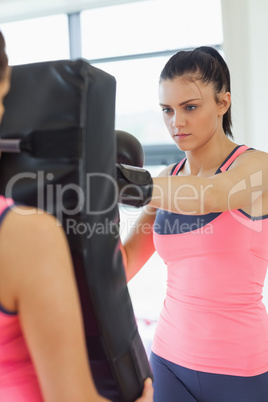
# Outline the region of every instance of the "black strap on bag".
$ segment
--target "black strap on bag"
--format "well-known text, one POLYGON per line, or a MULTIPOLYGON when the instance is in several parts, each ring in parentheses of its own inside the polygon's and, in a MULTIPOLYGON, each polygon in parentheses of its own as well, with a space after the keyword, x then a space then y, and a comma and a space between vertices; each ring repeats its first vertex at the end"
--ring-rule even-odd
POLYGON ((121 253, 119 247, 119 218, 115 180, 115 140, 114 136, 115 80, 112 76, 88 64, 85 60, 67 61, 62 60, 18 66, 12 67, 11 90, 4 101, 6 110, 0 130, 0 149, 3 153, 0 162, 0 194, 11 197, 18 202, 44 209, 53 214, 62 222, 70 245, 83 313, 84 325, 90 363, 97 388, 100 394, 115 402, 133 401, 141 395, 145 378, 152 376, 147 357, 139 335, 127 286, 121 253))

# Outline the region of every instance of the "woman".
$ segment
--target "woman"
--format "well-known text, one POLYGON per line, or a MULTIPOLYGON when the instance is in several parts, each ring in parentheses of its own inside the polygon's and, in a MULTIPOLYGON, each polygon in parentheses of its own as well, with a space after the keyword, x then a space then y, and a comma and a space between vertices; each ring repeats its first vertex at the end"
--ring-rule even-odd
MULTIPOLYGON (((99 396, 95 388, 89 369, 79 302, 68 245, 62 229, 55 218, 41 211, 28 214, 27 208, 16 210, 12 201, 0 196, 0 398, 1 402, 73 402, 94 401, 98 402, 108 400, 99 396)), ((9 90, 10 82, 10 71, 5 50, 5 41, 0 31, 0 122, 4 112, 3 100, 9 90)), ((152 386, 149 379, 145 385, 143 396, 137 401, 142 402, 152 402, 152 386)))
POLYGON ((174 402, 263 402, 268 400, 268 317, 262 301, 262 294, 268 259, 268 157, 266 153, 238 145, 232 141, 230 78, 227 65, 219 53, 211 47, 201 47, 191 51, 182 51, 171 57, 161 73, 159 87, 159 98, 165 124, 176 145, 187 155, 181 163, 166 168, 159 177, 153 179, 152 199, 141 214, 136 226, 129 235, 124 245, 126 271, 128 279, 132 278, 156 250, 166 263, 168 272, 166 297, 153 341, 151 363, 154 374, 154 400, 174 402))

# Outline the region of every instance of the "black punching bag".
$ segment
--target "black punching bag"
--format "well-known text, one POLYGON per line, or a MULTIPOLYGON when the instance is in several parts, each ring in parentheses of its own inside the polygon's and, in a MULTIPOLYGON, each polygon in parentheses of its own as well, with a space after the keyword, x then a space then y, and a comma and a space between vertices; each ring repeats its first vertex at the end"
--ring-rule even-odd
POLYGON ((133 401, 141 395, 145 378, 152 376, 146 354, 138 332, 128 291, 119 243, 119 219, 115 179, 115 137, 114 132, 115 98, 116 83, 113 77, 82 60, 70 61, 65 60, 17 66, 12 67, 11 89, 5 100, 6 111, 0 129, 1 145, 6 144, 7 148, 0 161, 0 194, 13 198, 16 202, 44 209, 53 214, 61 221, 67 235, 72 255, 83 313, 85 332, 90 363, 94 379, 99 393, 113 401, 133 401))

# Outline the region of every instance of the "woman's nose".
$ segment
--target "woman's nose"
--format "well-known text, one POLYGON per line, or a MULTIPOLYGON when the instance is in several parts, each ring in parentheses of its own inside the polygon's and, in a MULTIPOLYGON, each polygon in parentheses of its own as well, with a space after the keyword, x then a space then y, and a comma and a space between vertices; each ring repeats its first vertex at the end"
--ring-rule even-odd
POLYGON ((172 123, 173 127, 183 127, 185 124, 185 119, 183 113, 179 112, 175 112, 173 117, 173 121, 172 123))

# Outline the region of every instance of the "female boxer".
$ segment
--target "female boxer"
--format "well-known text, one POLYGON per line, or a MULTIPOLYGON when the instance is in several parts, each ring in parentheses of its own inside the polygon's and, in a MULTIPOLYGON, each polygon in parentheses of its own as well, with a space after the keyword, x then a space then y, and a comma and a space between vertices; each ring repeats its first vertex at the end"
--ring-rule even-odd
POLYGON ((154 402, 264 402, 268 400, 268 316, 262 301, 262 294, 268 259, 268 154, 232 142, 230 78, 228 67, 219 53, 211 47, 201 47, 191 51, 182 51, 172 56, 162 71, 159 86, 159 98, 165 124, 174 142, 187 155, 183 161, 165 169, 159 177, 153 179, 153 188, 151 194, 146 187, 140 191, 149 203, 141 214, 137 224, 127 238, 123 249, 128 280, 132 278, 156 250, 166 263, 168 272, 166 297, 153 340, 151 360, 154 376, 154 402))
MULTIPOLYGON (((44 212, 25 209, 16 210, 13 201, 0 196, 0 398, 1 402, 76 402, 103 401, 107 400, 98 395, 91 376, 88 362, 78 295, 73 274, 71 259, 65 235, 55 219, 44 212)), ((0 31, 0 122, 4 112, 3 100, 8 92, 10 84, 10 71, 6 54, 4 39, 0 31)), ((152 386, 149 379, 145 385, 144 393, 139 402, 152 402, 152 386)))

